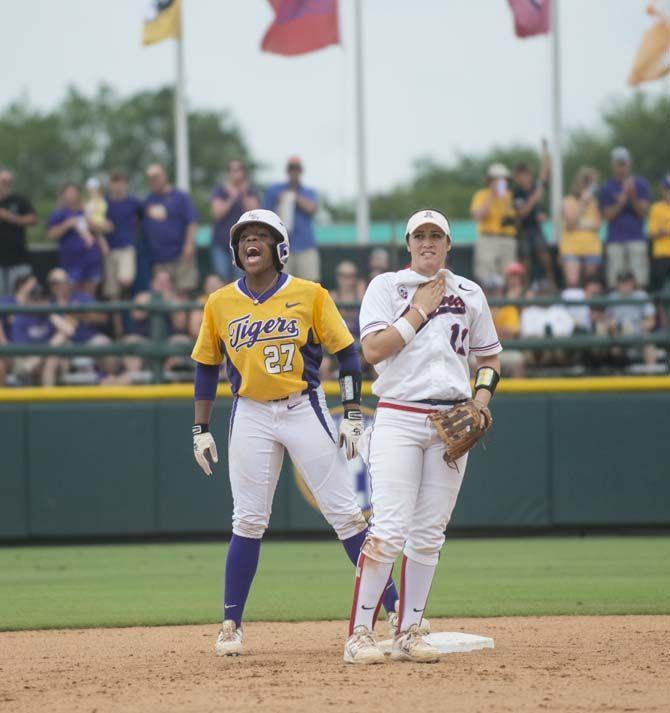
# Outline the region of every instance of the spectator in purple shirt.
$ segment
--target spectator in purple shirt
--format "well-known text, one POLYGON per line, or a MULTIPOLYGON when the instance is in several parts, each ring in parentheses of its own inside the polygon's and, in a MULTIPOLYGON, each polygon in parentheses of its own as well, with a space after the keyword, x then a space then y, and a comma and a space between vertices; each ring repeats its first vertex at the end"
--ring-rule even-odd
MULTIPOLYGON (((90 294, 73 290, 71 282, 67 278, 65 271, 60 268, 54 268, 47 274, 47 280, 51 301, 55 305, 63 306, 68 305, 93 303, 94 299, 90 294)), ((104 336, 101 331, 105 327, 107 320, 106 314, 86 312, 80 314, 67 313, 64 317, 71 322, 73 328, 70 337, 71 341, 76 344, 87 344, 95 337, 104 336)), ((105 336, 105 343, 109 341, 105 336)))
MULTIPOLYGON (((34 345, 49 344, 53 346, 58 346, 66 343, 72 332, 71 326, 65 318, 59 315, 35 314, 18 314, 13 319, 10 330, 10 341, 15 344, 25 344, 34 345)), ((24 383, 32 384, 39 383, 45 386, 51 386, 55 385, 61 361, 59 357, 48 357, 33 355, 15 357, 13 365, 14 374, 24 383)), ((24 304, 47 304, 47 299, 42 289, 34 280, 30 291, 26 296, 24 304)))
POLYGON ((318 193, 302 183, 303 166, 299 157, 293 156, 286 161, 287 181, 269 186, 264 197, 263 208, 275 211, 280 217, 286 228, 290 238, 290 254, 285 267, 285 272, 300 278, 318 282, 321 275, 320 257, 317 245, 313 222, 318 209, 318 193))
POLYGON ((623 272, 631 271, 634 275, 637 285, 644 287, 649 284, 649 267, 648 244, 643 228, 645 216, 649 207, 650 197, 650 188, 647 179, 632 174, 632 163, 629 151, 623 147, 617 147, 611 152, 612 178, 603 184, 598 194, 599 206, 604 219, 608 221, 606 250, 607 262, 607 285, 612 288, 617 285, 617 276, 623 272))
MULTIPOLYGON (((68 341, 74 344, 100 346, 109 344, 111 340, 103 331, 107 323, 107 315, 103 313, 87 312, 80 313, 67 313, 60 316, 68 325, 67 336, 68 341)), ((94 302, 93 297, 87 293, 75 291, 63 270, 59 268, 54 268, 47 274, 47 283, 49 290, 51 303, 56 306, 75 305, 86 305, 94 302)), ((95 362, 98 369, 104 373, 114 373, 116 369, 116 357, 102 357, 95 362)), ((61 366, 66 367, 66 361, 61 359, 61 366)), ((77 360, 73 360, 73 364, 77 365, 77 360)), ((86 358, 79 361, 85 362, 86 358)))
POLYGON ((51 213, 48 223, 47 239, 59 241, 59 266, 65 270, 70 281, 74 283, 78 291, 94 295, 100 282, 102 271, 102 256, 99 240, 94 234, 85 216, 79 187, 73 183, 66 183, 60 191, 61 206, 51 213))
POLYGON ((159 164, 152 164, 147 169, 146 174, 150 191, 144 202, 143 217, 143 230, 148 242, 153 264, 154 272, 161 270, 169 273, 178 291, 191 292, 197 287, 199 278, 196 260, 196 251, 195 238, 197 227, 197 214, 189 194, 172 186, 169 182, 164 167, 159 164))
MULTIPOLYGON (((31 274, 17 277, 14 283, 14 294, 10 296, 4 297, 0 296, 0 305, 22 305, 27 303, 30 295, 38 284, 37 279, 31 274)), ((0 345, 9 343, 12 330, 12 325, 16 315, 5 314, 0 316, 0 345)), ((12 366, 12 360, 8 358, 4 358, 0 357, 0 385, 4 385, 7 375, 10 371, 12 366)))
POLYGON ((225 181, 213 189, 211 197, 211 213, 213 220, 213 227, 211 257, 213 269, 226 284, 242 274, 233 266, 230 250, 230 230, 244 212, 260 207, 258 193, 255 187, 248 182, 246 167, 240 159, 231 159, 227 165, 225 181))
POLYGON ((128 295, 135 279, 137 266, 136 253, 136 242, 139 224, 142 213, 142 202, 128 193, 128 178, 124 171, 114 171, 110 175, 107 198, 107 220, 111 225, 106 237, 110 253, 104 258, 104 276, 103 293, 107 298, 115 300, 128 295))

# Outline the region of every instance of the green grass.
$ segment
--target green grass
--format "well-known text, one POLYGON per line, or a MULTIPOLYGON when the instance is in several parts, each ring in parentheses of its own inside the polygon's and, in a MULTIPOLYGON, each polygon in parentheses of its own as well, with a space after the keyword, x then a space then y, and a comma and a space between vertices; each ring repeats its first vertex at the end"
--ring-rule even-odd
MULTIPOLYGON (((454 540, 444 549, 428 607, 429 616, 482 616, 572 614, 670 614, 670 537, 590 537, 454 540)), ((181 624, 215 622, 220 616, 225 544, 154 544, 0 548, 0 629, 181 624)), ((247 620, 307 620, 348 618, 353 570, 336 540, 311 542, 268 542, 263 545, 259 570, 246 611, 247 620)))

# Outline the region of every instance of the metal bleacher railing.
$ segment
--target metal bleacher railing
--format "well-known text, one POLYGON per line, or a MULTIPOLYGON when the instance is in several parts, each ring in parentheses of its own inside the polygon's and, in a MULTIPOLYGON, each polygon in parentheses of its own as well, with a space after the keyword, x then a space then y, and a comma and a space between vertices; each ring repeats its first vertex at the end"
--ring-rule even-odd
MULTIPOLYGON (((83 356, 95 357, 112 356, 139 356, 151 362, 154 382, 162 381, 162 362, 166 357, 190 355, 192 343, 169 343, 166 339, 166 326, 164 316, 169 313, 202 310, 202 302, 167 302, 155 294, 151 302, 141 305, 131 301, 117 302, 98 302, 54 307, 50 304, 18 305, 0 303, 0 316, 22 314, 44 314, 123 313, 133 311, 140 311, 150 314, 150 327, 149 338, 145 341, 129 343, 121 341, 100 345, 67 344, 61 345, 8 343, 0 345, 0 357, 29 356, 58 356, 68 358, 83 356)), ((564 337, 552 336, 529 338, 519 338, 503 341, 503 347, 526 351, 599 349, 611 347, 631 347, 652 344, 662 347, 670 347, 670 329, 666 328, 651 333, 599 335, 579 334, 564 337)), ((570 308, 582 306, 605 308, 617 305, 643 305, 651 303, 662 305, 667 312, 670 303, 670 292, 663 292, 643 298, 634 297, 614 299, 610 296, 581 300, 565 300, 558 297, 542 297, 512 300, 503 298, 489 299, 490 307, 514 306, 518 307, 562 305, 570 308)), ((356 302, 337 302, 339 308, 356 308, 361 305, 356 302)))

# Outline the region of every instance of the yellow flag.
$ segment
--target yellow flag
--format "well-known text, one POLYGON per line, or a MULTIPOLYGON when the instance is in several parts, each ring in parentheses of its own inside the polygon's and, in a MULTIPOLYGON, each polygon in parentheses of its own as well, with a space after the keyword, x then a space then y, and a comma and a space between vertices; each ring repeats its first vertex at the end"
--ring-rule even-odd
POLYGON ((181 0, 149 0, 143 30, 142 45, 148 45, 160 42, 168 38, 179 38, 181 35, 181 0))
POLYGON ((648 13, 655 17, 655 22, 644 34, 636 55, 629 75, 628 82, 631 86, 658 79, 670 74, 670 11, 667 7, 668 3, 652 2, 647 9, 648 13))

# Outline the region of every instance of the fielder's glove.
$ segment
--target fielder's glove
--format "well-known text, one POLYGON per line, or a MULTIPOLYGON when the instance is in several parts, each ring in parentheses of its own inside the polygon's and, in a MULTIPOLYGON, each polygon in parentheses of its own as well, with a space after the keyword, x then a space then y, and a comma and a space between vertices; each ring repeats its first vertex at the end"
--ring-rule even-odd
POLYGON ((449 465, 454 466, 457 460, 474 447, 492 425, 493 419, 489 409, 478 401, 471 399, 450 409, 431 412, 428 417, 446 448, 443 458, 449 465))
POLYGON ((358 406, 350 408, 345 408, 343 418, 339 430, 339 447, 344 446, 346 457, 349 460, 353 459, 358 453, 358 442, 363 433, 363 423, 360 408, 358 406))
POLYGON ((199 466, 207 476, 212 476, 212 471, 209 458, 214 463, 218 463, 218 457, 216 445, 212 435, 209 431, 207 425, 199 424, 192 427, 193 439, 193 447, 195 459, 199 466))

